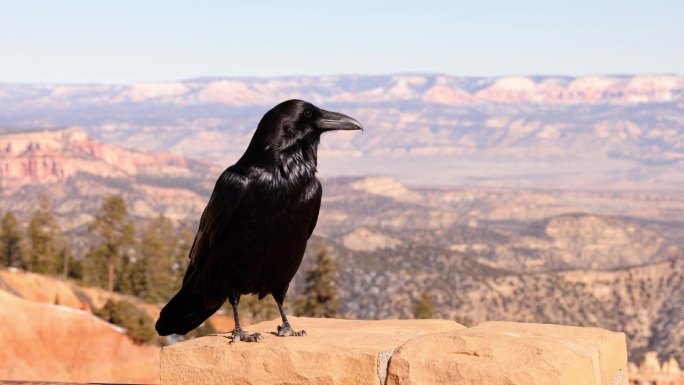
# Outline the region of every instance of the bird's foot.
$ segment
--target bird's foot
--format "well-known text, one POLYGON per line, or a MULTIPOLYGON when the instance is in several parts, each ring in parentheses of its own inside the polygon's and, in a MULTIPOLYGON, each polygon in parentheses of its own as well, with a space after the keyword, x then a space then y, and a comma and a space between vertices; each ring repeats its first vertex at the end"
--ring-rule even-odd
POLYGON ((242 328, 238 327, 233 330, 232 339, 231 343, 233 343, 242 341, 247 342, 260 342, 263 338, 261 334, 259 333, 247 334, 242 328))
POLYGON ((290 326, 289 322, 285 322, 282 324, 277 326, 277 335, 282 337, 287 336, 306 336, 307 334, 305 330, 295 331, 290 326))

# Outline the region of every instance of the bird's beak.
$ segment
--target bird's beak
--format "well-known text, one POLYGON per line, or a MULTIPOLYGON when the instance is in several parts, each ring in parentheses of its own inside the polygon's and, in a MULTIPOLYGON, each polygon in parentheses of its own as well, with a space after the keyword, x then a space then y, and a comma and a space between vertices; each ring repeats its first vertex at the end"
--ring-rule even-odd
POLYGON ((317 126, 321 131, 342 130, 363 130, 362 125, 356 120, 346 115, 335 112, 323 110, 321 108, 321 115, 317 122, 317 126))

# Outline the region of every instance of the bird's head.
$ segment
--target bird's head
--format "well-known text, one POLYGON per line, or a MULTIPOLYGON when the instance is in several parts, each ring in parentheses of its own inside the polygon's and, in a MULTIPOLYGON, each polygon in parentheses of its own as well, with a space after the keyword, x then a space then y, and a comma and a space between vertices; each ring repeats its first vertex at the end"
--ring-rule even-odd
POLYGON ((324 132, 336 130, 363 130, 362 125, 356 120, 343 114, 322 109, 308 102, 300 100, 289 100, 279 104, 267 112, 261 120, 253 137, 246 154, 269 154, 273 156, 277 156, 294 148, 312 147, 314 151, 320 139, 320 135, 324 132))

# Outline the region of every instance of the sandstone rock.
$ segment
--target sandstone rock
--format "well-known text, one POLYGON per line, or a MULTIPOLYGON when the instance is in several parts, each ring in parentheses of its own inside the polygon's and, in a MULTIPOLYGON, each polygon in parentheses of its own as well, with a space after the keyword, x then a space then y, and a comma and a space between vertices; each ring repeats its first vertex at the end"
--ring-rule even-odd
POLYGON ((90 222, 100 203, 100 198, 105 195, 117 194, 126 196, 130 212, 136 216, 153 217, 161 213, 172 219, 178 220, 199 214, 206 203, 202 190, 211 188, 217 174, 213 166, 169 153, 136 151, 97 141, 80 128, 73 127, 58 130, 22 132, 0 135, 0 184, 3 194, 3 210, 11 209, 19 218, 26 218, 33 210, 35 193, 25 191, 40 186, 41 193, 49 196, 63 228, 70 230, 90 222), (187 186, 194 185, 194 190, 187 186))
MULTIPOLYGON (((91 311, 103 307, 109 299, 116 301, 129 301, 144 310, 154 321, 159 317, 160 306, 147 303, 133 296, 116 293, 110 293, 106 290, 94 287, 79 286, 74 281, 66 281, 50 276, 32 273, 21 270, 12 269, 4 270, 0 269, 0 290, 4 290, 24 299, 37 302, 60 305, 79 310, 91 311)), ((227 315, 220 312, 211 316, 209 322, 219 331, 232 330, 233 326, 232 314, 227 315)))
POLYGON ((14 293, 25 299, 33 301, 66 306, 77 309, 82 309, 86 306, 74 293, 67 282, 42 275, 20 271, 4 270, 0 270, 0 288, 14 293))
POLYGON ((34 380, 49 381, 156 383, 158 378, 159 347, 148 345, 138 345, 128 338, 122 330, 88 313, 63 306, 53 305, 24 300, 0 289, 0 318, 3 322, 0 333, 0 378, 7 380, 34 380))
POLYGON ((230 344, 226 336, 209 336, 163 348, 161 360, 161 384, 241 384, 473 384, 531 385, 536 384, 610 385, 627 384, 626 369, 627 363, 625 338, 623 334, 599 329, 550 325, 491 322, 467 329, 450 321, 438 320, 357 321, 301 318, 292 318, 295 329, 304 328, 309 333, 307 337, 281 338, 268 333, 275 330, 276 320, 248 327, 249 332, 261 332, 265 338, 260 344, 241 343, 230 344))
POLYGON ((77 285, 72 281, 66 281, 51 276, 32 273, 21 270, 0 270, 0 290, 4 290, 30 301, 66 306, 74 309, 91 311, 104 306, 108 299, 118 301, 125 300, 133 303, 145 310, 150 317, 154 319, 158 317, 160 310, 159 306, 148 304, 135 297, 116 293, 110 293, 106 290, 92 287, 82 287, 77 285))
POLYGON ((681 373, 681 369, 678 362, 674 357, 670 357, 667 361, 663 363, 662 367, 662 371, 665 373, 673 374, 677 374, 681 373))
POLYGON ((265 337, 261 343, 242 343, 230 344, 227 336, 214 336, 204 337, 163 348, 161 362, 161 384, 263 384, 379 384, 387 365, 387 360, 395 349, 405 342, 419 335, 463 329, 464 327, 452 321, 440 320, 399 320, 365 321, 290 317, 294 329, 306 329, 307 337, 295 337, 281 338, 269 333, 276 331, 277 321, 268 321, 246 328, 248 332, 260 332, 265 337))
POLYGON ((682 374, 678 361, 672 357, 666 360, 661 364, 658 357, 658 353, 654 351, 650 351, 645 353, 639 366, 630 362, 630 381, 634 384, 651 384, 674 385, 680 385, 684 384, 684 374, 682 374))
POLYGON ((401 244, 402 242, 398 239, 386 235, 379 232, 374 232, 369 229, 360 227, 345 235, 342 239, 343 244, 348 248, 355 251, 366 251, 371 252, 380 249, 392 249, 401 244))
POLYGON ((639 369, 637 365, 633 362, 628 362, 628 371, 630 378, 638 373, 639 373, 639 369))
POLYGON ((11 186, 16 188, 32 182, 63 180, 80 172, 98 172, 107 176, 138 175, 165 175, 172 174, 191 175, 186 159, 178 155, 167 153, 144 153, 125 149, 96 141, 80 128, 73 127, 61 130, 14 133, 0 137, 0 147, 6 151, 0 151, 0 163, 2 167, 0 178, 3 182, 11 181, 11 186))
POLYGON ((350 184, 353 189, 367 192, 371 194, 390 198, 404 202, 419 202, 422 198, 420 194, 407 188, 395 179, 387 177, 367 177, 350 184))
POLYGON ((627 384, 627 364, 625 335, 595 328, 586 328, 552 325, 503 322, 488 322, 466 330, 426 335, 412 339, 395 352, 389 363, 388 385, 411 384, 464 384, 519 385, 584 384, 598 385, 617 384, 627 384))
MULTIPOLYGON (((621 218, 589 214, 563 214, 535 223, 528 229, 528 233, 511 239, 508 243, 496 245, 494 250, 480 255, 495 254, 498 267, 518 271, 548 271, 558 269, 604 270, 621 268, 627 266, 636 266, 652 262, 675 259, 684 253, 684 249, 652 229, 621 218)), ((484 261, 489 258, 479 258, 484 261)))
POLYGON ((661 373, 661 367, 660 362, 658 358, 658 353, 654 351, 651 351, 644 354, 641 364, 639 366, 639 370, 641 373, 648 374, 661 373))

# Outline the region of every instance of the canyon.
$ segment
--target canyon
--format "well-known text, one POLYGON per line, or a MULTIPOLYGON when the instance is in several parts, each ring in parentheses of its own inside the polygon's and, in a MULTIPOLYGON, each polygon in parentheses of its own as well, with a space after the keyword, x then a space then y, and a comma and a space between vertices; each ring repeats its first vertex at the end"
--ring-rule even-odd
POLYGON ((411 318, 413 305, 426 294, 434 305, 434 317, 475 324, 487 321, 539 322, 599 327, 626 332, 630 361, 635 363, 656 354, 663 363, 671 358, 683 363, 684 314, 678 306, 684 299, 684 77, 672 75, 468 78, 413 73, 409 75, 261 78, 210 78, 122 85, 0 84, 0 212, 13 211, 24 223, 34 209, 38 195, 48 196, 61 226, 81 256, 91 237, 87 228, 106 195, 122 195, 137 222, 164 215, 174 222, 196 224, 220 172, 241 155, 260 116, 275 103, 288 98, 304 98, 327 108, 342 111, 359 119, 367 129, 359 134, 323 137, 319 153, 319 169, 324 191, 320 218, 303 264, 290 289, 294 298, 304 290, 303 274, 320 248, 326 248, 339 268, 336 283, 343 317, 361 319, 411 318))

